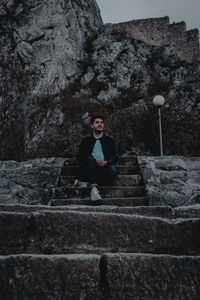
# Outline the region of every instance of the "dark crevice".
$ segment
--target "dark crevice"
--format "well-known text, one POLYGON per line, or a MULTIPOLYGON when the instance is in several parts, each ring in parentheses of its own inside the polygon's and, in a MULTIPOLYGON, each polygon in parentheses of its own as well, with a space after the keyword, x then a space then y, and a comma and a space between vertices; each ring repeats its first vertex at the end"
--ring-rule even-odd
POLYGON ((105 255, 103 255, 100 260, 99 266, 100 274, 99 287, 101 294, 101 300, 108 300, 110 296, 110 288, 109 283, 107 279, 107 266, 108 264, 107 259, 105 255))
POLYGON ((45 36, 45 34, 43 34, 33 39, 25 41, 28 43, 32 44, 37 41, 42 40, 45 36))
POLYGON ((49 26, 44 29, 46 30, 52 30, 56 27, 53 25, 49 25, 49 26))

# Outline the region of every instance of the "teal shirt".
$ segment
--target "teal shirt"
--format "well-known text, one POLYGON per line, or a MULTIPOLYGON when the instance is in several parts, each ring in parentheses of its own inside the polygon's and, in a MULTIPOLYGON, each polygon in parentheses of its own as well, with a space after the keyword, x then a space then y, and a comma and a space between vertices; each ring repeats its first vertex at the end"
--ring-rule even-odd
POLYGON ((99 159, 100 161, 104 161, 104 156, 103 151, 100 140, 99 140, 102 136, 102 135, 99 137, 94 136, 94 137, 96 140, 96 141, 93 148, 92 155, 95 159, 99 159))

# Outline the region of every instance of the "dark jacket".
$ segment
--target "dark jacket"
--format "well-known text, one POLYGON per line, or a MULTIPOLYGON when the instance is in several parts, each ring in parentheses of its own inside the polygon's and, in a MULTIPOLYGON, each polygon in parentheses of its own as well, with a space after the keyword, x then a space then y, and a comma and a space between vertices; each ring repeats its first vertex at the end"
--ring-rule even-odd
MULTIPOLYGON (((101 144, 102 146, 104 157, 104 159, 108 161, 109 164, 113 164, 116 163, 118 156, 117 152, 117 148, 114 140, 113 137, 103 134, 103 135, 100 139, 101 144)), ((78 161, 82 163, 84 163, 87 159, 92 153, 94 145, 96 141, 96 140, 92 134, 88 136, 87 136, 82 139, 80 144, 79 149, 77 156, 78 161)))

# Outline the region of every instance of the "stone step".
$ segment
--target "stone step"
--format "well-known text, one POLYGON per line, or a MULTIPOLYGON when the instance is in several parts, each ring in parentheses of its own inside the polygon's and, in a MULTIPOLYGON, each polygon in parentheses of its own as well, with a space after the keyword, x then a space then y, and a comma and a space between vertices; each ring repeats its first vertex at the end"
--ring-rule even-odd
MULTIPOLYGON (((101 212, 110 213, 125 214, 147 216, 151 216, 165 218, 174 218, 173 214, 173 210, 169 207, 150 207, 146 206, 128 207, 107 206, 80 206, 70 205, 65 207, 68 210, 80 211, 91 212, 101 212)), ((61 210, 64 207, 60 207, 61 210)))
POLYGON ((186 256, 176 257, 178 256, 164 255, 138 254, 106 254, 101 260, 101 268, 106 276, 104 282, 104 299, 114 300, 118 299, 151 300, 198 300, 200 293, 199 277, 200 263, 200 256, 194 256, 190 257, 186 256))
MULTIPOLYGON (((136 214, 140 215, 153 216, 167 218, 178 218, 174 213, 175 210, 173 208, 165 206, 135 206, 137 207, 129 206, 121 207, 112 205, 106 206, 108 205, 95 206, 81 205, 77 205, 73 204, 75 205, 62 206, 58 206, 54 207, 55 206, 36 205, 32 206, 24 205, 0 205, 0 211, 9 212, 35 212, 48 211, 46 210, 53 211, 59 211, 72 210, 76 211, 97 212, 117 213, 120 214, 136 214)), ((67 201, 65 200, 57 200, 60 201, 67 201)))
MULTIPOLYGON (((136 186, 132 187, 122 186, 101 186, 99 189, 101 194, 103 198, 112 198, 121 197, 119 198, 126 197, 144 197, 145 195, 145 190, 143 186, 136 186)), ((87 198, 89 197, 90 191, 88 188, 70 187, 57 187, 55 193, 55 197, 53 197, 57 199, 62 198, 70 198, 74 197, 82 199, 87 198)))
MULTIPOLYGON (((116 180, 112 181, 113 182, 109 185, 118 186, 131 186, 140 185, 142 184, 142 180, 141 175, 118 175, 116 180)), ((74 183, 77 178, 76 176, 60 176, 58 184, 58 186, 66 186, 70 187, 74 186, 74 183)))
MULTIPOLYGON (((116 165, 116 166, 118 170, 120 175, 129 175, 140 174, 140 171, 138 166, 122 166, 116 165)), ((61 171, 61 175, 68 176, 78 176, 80 172, 79 173, 80 169, 79 166, 64 166, 61 171)))
POLYGON ((200 293, 199 277, 200 261, 200 256, 182 256, 143 254, 107 253, 102 256, 98 255, 85 255, 81 254, 77 255, 24 255, 0 256, 0 270, 1 278, 0 282, 1 300, 22 299, 47 299, 51 300, 58 299, 76 300, 80 299, 95 300, 114 300, 118 299, 153 300, 173 300, 177 299, 186 300, 198 300, 200 293))
POLYGON ((200 255, 200 219, 180 219, 176 220, 136 215, 95 212, 59 211, 41 211, 43 212, 23 213, 0 212, 0 226, 3 230, 0 231, 0 255, 6 255, 23 253, 50 254, 85 253, 124 252, 131 253, 146 253, 165 254, 188 255, 200 255))
POLYGON ((91 201, 90 198, 80 199, 73 199, 75 198, 67 199, 52 199, 50 205, 53 206, 59 206, 74 205, 78 205, 82 206, 83 205, 87 205, 91 206, 91 205, 95 206, 110 205, 114 206, 113 205, 121 207, 124 206, 143 206, 147 205, 147 199, 144 197, 133 197, 129 198, 104 198, 98 201, 91 201))
POLYGON ((100 257, 97 255, 82 255, 21 255, 0 257, 0 272, 1 276, 0 285, 0 300, 23 299, 21 300, 30 299, 44 299, 52 300, 61 299, 74 300, 83 299, 92 300, 97 299, 99 290, 99 272, 100 257))
MULTIPOLYGON (((135 156, 120 156, 117 161, 118 166, 119 165, 128 166, 137 165, 138 163, 136 154, 135 156)), ((64 166, 78 166, 79 164, 79 163, 76 158, 67 158, 64 163, 64 166)))

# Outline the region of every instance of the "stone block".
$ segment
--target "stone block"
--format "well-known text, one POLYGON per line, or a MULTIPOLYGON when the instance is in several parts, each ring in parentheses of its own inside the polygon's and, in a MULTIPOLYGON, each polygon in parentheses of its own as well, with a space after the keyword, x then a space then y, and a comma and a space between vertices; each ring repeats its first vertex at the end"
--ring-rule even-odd
POLYGON ((16 213, 2 212, 0 215, 0 226, 2 229, 0 235, 0 254, 4 255, 24 253, 42 253, 46 254, 65 253, 92 253, 115 252, 132 252, 181 254, 189 254, 191 255, 199 253, 200 245, 200 238, 199 234, 200 228, 200 219, 195 218, 191 219, 183 219, 175 220, 136 215, 98 212, 56 211, 41 211, 43 212, 23 213, 16 213))
POLYGON ((137 158, 141 169, 141 173, 146 189, 149 205, 153 205, 157 206, 161 205, 165 206, 178 207, 184 205, 190 204, 190 201, 195 203, 199 201, 197 200, 200 187, 199 174, 200 165, 200 161, 199 157, 168 156, 160 157, 149 157, 141 156, 137 158))
POLYGON ((162 255, 140 254, 107 254, 102 259, 102 268, 106 276, 104 282, 104 293, 105 299, 113 300, 120 299, 149 300, 189 300, 199 300, 200 288, 199 282, 200 278, 200 257, 196 256, 196 257, 162 255))
POLYGON ((1 276, 0 285, 0 300, 23 299, 46 299, 51 300, 60 299, 77 300, 84 299, 91 300, 98 299, 99 287, 99 267, 100 257, 96 255, 85 255, 80 255, 32 255, 0 256, 0 272, 1 276))
POLYGON ((0 204, 27 204, 29 205, 42 204, 44 205, 49 203, 52 197, 57 184, 61 169, 65 159, 63 158, 55 158, 41 158, 29 160, 23 162, 11 161, 0 161, 0 204))

